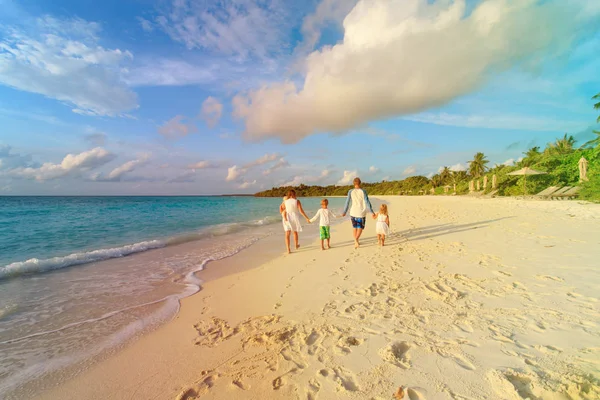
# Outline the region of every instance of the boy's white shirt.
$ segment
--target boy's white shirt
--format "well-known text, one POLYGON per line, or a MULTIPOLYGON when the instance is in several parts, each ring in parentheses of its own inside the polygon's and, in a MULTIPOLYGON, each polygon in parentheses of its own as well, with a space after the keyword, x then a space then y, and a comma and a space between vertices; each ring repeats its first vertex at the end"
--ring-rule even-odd
POLYGON ((314 222, 318 218, 320 218, 319 226, 330 226, 330 219, 335 218, 335 216, 329 209, 325 209, 321 208, 317 212, 314 217, 310 219, 310 222, 314 222))

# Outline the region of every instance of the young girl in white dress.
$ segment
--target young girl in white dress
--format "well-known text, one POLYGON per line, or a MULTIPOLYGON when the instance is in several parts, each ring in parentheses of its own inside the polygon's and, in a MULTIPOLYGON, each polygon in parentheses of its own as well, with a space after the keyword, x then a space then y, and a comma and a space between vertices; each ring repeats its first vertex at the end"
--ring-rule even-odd
POLYGON ((379 211, 374 218, 377 220, 376 227, 376 232, 378 240, 378 244, 384 247, 386 235, 389 235, 389 230, 390 224, 387 205, 383 203, 380 207, 379 211))

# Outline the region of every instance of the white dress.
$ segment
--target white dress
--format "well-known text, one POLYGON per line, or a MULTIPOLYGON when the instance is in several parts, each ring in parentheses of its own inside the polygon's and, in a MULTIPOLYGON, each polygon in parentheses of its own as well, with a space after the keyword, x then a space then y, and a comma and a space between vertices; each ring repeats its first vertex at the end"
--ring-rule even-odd
POLYGON ((287 223, 284 220, 283 223, 284 231, 289 231, 300 232, 302 231, 302 227, 300 223, 300 217, 299 219, 300 214, 297 205, 298 202, 297 199, 289 199, 284 202, 288 220, 287 223))
POLYGON ((387 216, 382 214, 378 214, 377 218, 376 227, 376 234, 381 235, 389 235, 389 227, 387 223, 386 222, 387 216))

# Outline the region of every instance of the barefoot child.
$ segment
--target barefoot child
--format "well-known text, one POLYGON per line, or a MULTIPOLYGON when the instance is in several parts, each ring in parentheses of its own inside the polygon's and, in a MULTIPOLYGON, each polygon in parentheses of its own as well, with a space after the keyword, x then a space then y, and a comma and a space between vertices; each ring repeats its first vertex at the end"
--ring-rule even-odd
POLYGON ((331 248, 330 247, 330 220, 336 216, 328 209, 328 200, 324 198, 321 202, 321 207, 312 219, 306 219, 310 223, 314 222, 318 217, 320 220, 320 232, 321 246, 322 250, 325 250, 324 243, 326 239, 327 245, 327 249, 331 248))
POLYGON ((390 223, 389 219, 387 206, 386 204, 382 204, 379 211, 374 218, 378 219, 377 220, 376 227, 376 231, 379 245, 384 247, 385 239, 386 235, 389 235, 389 231, 390 223))

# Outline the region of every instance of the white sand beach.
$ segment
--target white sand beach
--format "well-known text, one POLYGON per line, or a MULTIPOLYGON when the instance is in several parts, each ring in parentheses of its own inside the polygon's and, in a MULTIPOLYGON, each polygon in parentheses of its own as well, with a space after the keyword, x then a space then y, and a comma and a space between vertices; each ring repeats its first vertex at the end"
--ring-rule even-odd
POLYGON ((361 248, 354 250, 349 221, 332 228, 332 250, 322 251, 316 237, 303 236, 300 251, 264 262, 264 246, 284 246, 283 237, 266 239, 235 256, 208 266, 202 291, 184 300, 177 318, 57 387, 49 387, 39 399, 377 399, 391 399, 401 385, 408 399, 599 399, 600 391, 600 205, 569 201, 555 202, 422 196, 418 197, 380 197, 389 204, 392 233, 384 248, 377 247, 374 221, 368 221, 361 248))

